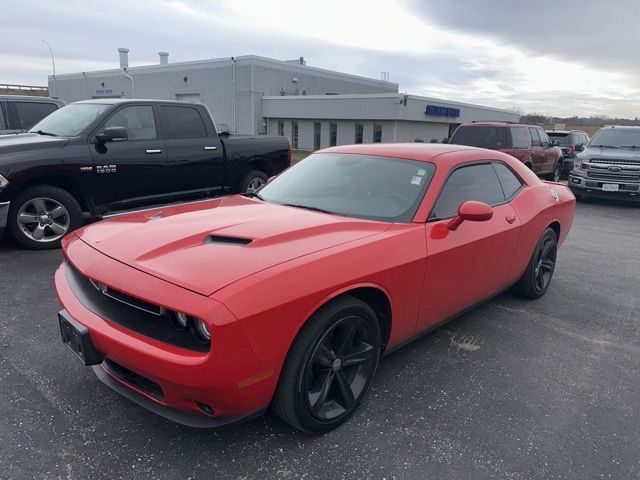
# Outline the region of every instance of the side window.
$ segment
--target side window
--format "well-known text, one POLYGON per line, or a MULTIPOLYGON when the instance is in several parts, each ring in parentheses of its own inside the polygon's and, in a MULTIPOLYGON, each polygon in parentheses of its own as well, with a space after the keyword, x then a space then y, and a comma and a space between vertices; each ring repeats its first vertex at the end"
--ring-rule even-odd
POLYGON ((363 124, 361 123, 355 123, 355 134, 354 143, 357 144, 362 144, 363 142, 363 124))
POLYGON ((201 138, 207 136, 207 132, 205 124, 199 112, 196 108, 183 106, 172 106, 162 105, 160 108, 160 116, 164 130, 167 139, 201 138))
POLYGON ((531 138, 531 145, 535 147, 541 146, 541 143, 538 131, 536 128, 530 127, 529 130, 531 138))
POLYGON ((52 103, 38 102, 26 102, 16 101, 14 105, 18 117, 16 125, 17 129, 29 129, 45 117, 57 109, 57 105, 52 103))
POLYGON ((546 147, 547 146, 551 145, 549 144, 551 143, 547 134, 544 130, 540 129, 537 129, 539 134, 541 145, 546 147))
POLYGON ((157 139, 156 127, 153 109, 151 106, 129 106, 121 109, 114 114, 107 120, 102 128, 115 127, 123 127, 127 128, 128 136, 128 140, 142 140, 157 139))
POLYGON ((6 114, 5 115, 5 110, 6 108, 4 103, 0 101, 0 130, 4 130, 8 129, 5 118, 6 114))
POLYGON ((513 196, 521 187, 522 183, 518 177, 505 165, 497 162, 492 164, 493 165, 503 190, 505 198, 509 201, 513 196))
POLYGON ((530 141, 530 136, 526 128, 520 127, 511 127, 512 144, 512 148, 517 149, 525 149, 529 147, 530 141))
POLYGON ((451 174, 442 190, 433 210, 432 217, 439 218, 446 218, 455 214, 462 202, 469 200, 481 201, 493 206, 505 203, 505 197, 497 175, 491 163, 485 164, 473 165, 459 168, 451 174))

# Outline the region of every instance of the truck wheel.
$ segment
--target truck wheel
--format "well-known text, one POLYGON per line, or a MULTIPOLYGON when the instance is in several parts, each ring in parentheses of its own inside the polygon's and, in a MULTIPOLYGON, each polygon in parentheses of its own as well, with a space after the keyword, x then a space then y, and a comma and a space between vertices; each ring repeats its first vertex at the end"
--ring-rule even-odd
POLYGON ((44 185, 30 188, 18 194, 11 203, 7 227, 10 234, 19 244, 26 248, 39 250, 59 248, 62 237, 71 231, 81 226, 83 220, 81 207, 74 197, 66 191, 57 187, 44 185))
POLYGON ((548 175, 548 179, 553 181, 555 182, 559 182, 561 178, 562 174, 563 164, 560 160, 555 163, 554 168, 552 173, 548 175))
POLYGON ((254 193, 267 183, 268 177, 265 173, 259 170, 252 170, 247 173, 243 178, 240 184, 239 193, 254 193))

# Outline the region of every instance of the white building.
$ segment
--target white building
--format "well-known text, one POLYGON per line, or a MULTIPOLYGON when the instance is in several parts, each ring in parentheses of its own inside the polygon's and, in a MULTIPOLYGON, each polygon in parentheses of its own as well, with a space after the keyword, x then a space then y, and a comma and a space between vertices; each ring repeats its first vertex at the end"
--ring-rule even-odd
POLYGON ((120 67, 108 70, 49 76, 49 91, 68 103, 89 98, 146 98, 195 101, 205 103, 213 114, 219 129, 251 134, 283 134, 289 138, 294 148, 315 149, 327 146, 363 142, 443 141, 459 123, 476 120, 519 121, 518 114, 503 110, 398 93, 398 84, 383 80, 379 80, 307 66, 303 58, 292 61, 282 61, 256 56, 247 56, 174 63, 168 63, 168 52, 159 52, 159 64, 129 68, 128 49, 119 49, 120 67))

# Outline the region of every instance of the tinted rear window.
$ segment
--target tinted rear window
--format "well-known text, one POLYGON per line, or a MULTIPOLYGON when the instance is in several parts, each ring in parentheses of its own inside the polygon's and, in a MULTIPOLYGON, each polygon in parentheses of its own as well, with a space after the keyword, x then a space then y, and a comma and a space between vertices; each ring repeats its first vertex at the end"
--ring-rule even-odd
POLYGON ((57 110, 57 105, 51 103, 37 102, 19 102, 15 102, 15 106, 18 117, 18 123, 17 128, 27 130, 29 129, 45 117, 56 110, 57 110))
POLYGON ((458 128, 451 139, 450 143, 454 144, 478 147, 490 149, 495 149, 510 148, 508 142, 507 127, 483 126, 464 126, 458 128))
POLYGON ((168 139, 193 138, 199 138, 207 136, 206 128, 203 120, 199 112, 196 108, 183 106, 160 106, 160 113, 165 132, 165 137, 168 139))
POLYGON ((530 144, 530 136, 528 130, 524 127, 511 127, 511 133, 513 148, 516 149, 524 149, 529 148, 530 144))
POLYGON ((568 133, 564 133, 548 132, 548 135, 552 141, 557 140, 560 146, 567 146, 571 144, 570 140, 571 140, 570 136, 568 133))

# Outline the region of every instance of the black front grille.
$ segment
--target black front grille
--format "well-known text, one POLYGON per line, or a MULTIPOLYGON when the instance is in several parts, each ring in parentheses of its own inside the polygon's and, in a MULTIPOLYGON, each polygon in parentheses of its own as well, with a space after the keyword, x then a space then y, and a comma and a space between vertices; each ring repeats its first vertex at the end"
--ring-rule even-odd
POLYGON ((588 173, 588 177, 598 179, 620 181, 640 181, 640 172, 637 174, 613 173, 609 173, 589 171, 588 173))
POLYGON ((590 159, 589 162, 591 163, 611 165, 625 165, 640 166, 640 159, 623 159, 625 160, 619 159, 590 159))
POLYGON ((106 358, 103 363, 106 367, 108 371, 121 379, 127 383, 145 392, 159 400, 164 400, 164 396, 163 391, 159 384, 147 378, 132 371, 110 359, 106 358))
MULTIPOLYGON (((171 318, 171 311, 159 308, 159 314, 153 313, 140 305, 156 306, 145 301, 117 291, 119 298, 114 298, 114 295, 107 295, 103 292, 104 288, 97 288, 101 285, 82 275, 70 262, 66 260, 66 277, 70 287, 81 303, 88 309, 104 319, 141 334, 159 341, 194 351, 205 352, 209 351, 210 345, 197 340, 190 329, 180 330, 175 327, 171 318)), ((117 292, 110 288, 109 292, 117 292)))

